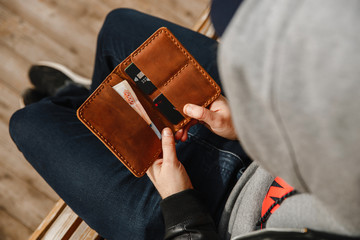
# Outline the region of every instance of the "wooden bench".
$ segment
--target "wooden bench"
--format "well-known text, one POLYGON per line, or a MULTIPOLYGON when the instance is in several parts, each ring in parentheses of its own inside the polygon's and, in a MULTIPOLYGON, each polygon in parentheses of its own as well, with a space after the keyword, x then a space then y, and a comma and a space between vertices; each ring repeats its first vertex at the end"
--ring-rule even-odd
POLYGON ((97 232, 93 230, 79 217, 73 212, 69 206, 61 199, 60 199, 39 226, 29 238, 31 240, 52 240, 56 239, 67 240, 98 240, 103 239, 97 232))
MULTIPOLYGON (((56 239, 67 240, 99 240, 103 239, 97 232, 92 229, 75 213, 71 209, 61 198, 30 237, 29 240, 52 240, 56 239)), ((217 38, 215 31, 211 23, 210 18, 210 7, 208 7, 203 12, 198 20, 194 25, 192 29, 209 37, 215 39, 217 38)))

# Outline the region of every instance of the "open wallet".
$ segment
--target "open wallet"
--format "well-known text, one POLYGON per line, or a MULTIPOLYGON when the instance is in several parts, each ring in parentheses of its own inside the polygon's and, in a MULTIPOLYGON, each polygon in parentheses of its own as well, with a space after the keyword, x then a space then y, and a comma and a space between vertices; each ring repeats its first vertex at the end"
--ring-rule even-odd
POLYGON ((162 149, 160 132, 166 127, 170 127, 174 133, 184 127, 191 119, 183 113, 184 104, 190 103, 206 107, 219 97, 221 90, 216 83, 167 28, 161 27, 129 56, 118 65, 80 107, 77 111, 77 115, 81 122, 92 131, 129 170, 137 177, 143 176, 154 161, 160 157, 162 149), (142 107, 150 119, 151 124, 142 117, 135 109, 134 99, 127 98, 128 90, 123 90, 124 95, 119 94, 117 90, 121 91, 121 87, 128 86, 136 96, 136 100, 142 107))

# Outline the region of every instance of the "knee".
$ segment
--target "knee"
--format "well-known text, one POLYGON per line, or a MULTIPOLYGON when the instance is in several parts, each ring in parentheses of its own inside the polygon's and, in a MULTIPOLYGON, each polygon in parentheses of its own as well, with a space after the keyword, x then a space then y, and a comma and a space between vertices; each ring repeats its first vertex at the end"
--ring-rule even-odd
POLYGON ((127 8, 117 8, 119 9, 115 9, 108 13, 105 19, 104 23, 100 32, 100 35, 110 33, 114 31, 121 31, 121 28, 124 28, 124 30, 130 26, 128 26, 132 21, 133 19, 139 12, 135 10, 127 8))
POLYGON ((12 139, 21 151, 21 146, 29 142, 31 142, 39 131, 43 124, 40 120, 44 117, 45 113, 42 109, 42 104, 36 103, 21 109, 15 112, 11 117, 9 123, 9 133, 12 139))
POLYGON ((127 39, 129 36, 129 31, 139 28, 135 25, 143 24, 142 19, 143 14, 135 10, 126 8, 120 8, 111 11, 106 17, 101 29, 98 35, 97 40, 97 54, 103 55, 110 49, 116 49, 120 46, 119 41, 123 41, 123 39, 127 39))
POLYGON ((115 23, 119 23, 119 21, 129 20, 133 16, 139 13, 138 11, 133 9, 127 8, 118 8, 109 12, 106 17, 105 22, 115 23))
POLYGON ((9 133, 13 141, 18 145, 18 142, 20 138, 21 140, 22 133, 24 130, 24 124, 25 126, 27 121, 26 118, 26 111, 25 109, 21 109, 17 111, 11 116, 9 123, 9 133))

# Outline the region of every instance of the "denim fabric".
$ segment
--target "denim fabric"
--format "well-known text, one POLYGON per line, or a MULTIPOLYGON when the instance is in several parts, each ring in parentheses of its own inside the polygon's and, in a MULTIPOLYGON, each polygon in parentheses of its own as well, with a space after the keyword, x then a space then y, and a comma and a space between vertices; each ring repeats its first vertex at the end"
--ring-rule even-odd
POLYGON ((211 21, 214 27, 216 34, 220 37, 222 36, 230 22, 236 11, 239 7, 242 4, 243 0, 212 0, 211 3, 211 10, 210 14, 211 18, 211 21))
MULTIPOLYGON (((16 112, 12 117, 10 123, 10 134, 20 150, 28 161, 70 207, 95 230, 106 239, 162 239, 164 232, 164 225, 159 206, 160 196, 147 176, 136 178, 120 162, 76 117, 76 109, 114 68, 157 29, 162 26, 168 27, 220 85, 216 64, 216 42, 192 31, 160 19, 130 9, 119 9, 111 12, 107 17, 99 35, 97 48, 93 81, 90 92, 78 86, 70 85, 61 90, 57 95, 28 106, 16 112)), ((190 131, 189 138, 186 142, 177 144, 177 154, 187 170, 195 188, 204 194, 204 202, 217 223, 229 192, 248 164, 249 160, 237 141, 230 141, 215 135, 202 125, 196 125, 190 131)))

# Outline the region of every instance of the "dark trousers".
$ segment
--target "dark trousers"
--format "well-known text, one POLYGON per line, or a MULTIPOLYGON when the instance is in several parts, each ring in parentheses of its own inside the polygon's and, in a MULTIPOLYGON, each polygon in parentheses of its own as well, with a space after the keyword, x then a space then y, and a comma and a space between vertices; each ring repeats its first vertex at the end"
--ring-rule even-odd
MULTIPOLYGON (((82 87, 71 85, 61 90, 56 96, 44 99, 16 112, 12 117, 10 123, 10 134, 21 152, 38 172, 70 207, 96 231, 107 239, 161 239, 164 234, 164 226, 159 204, 161 198, 147 176, 136 178, 121 163, 76 117, 76 109, 119 63, 161 26, 167 26, 190 52, 220 85, 216 62, 217 42, 187 29, 160 19, 128 9, 119 9, 111 12, 107 17, 98 37, 98 40, 93 80, 90 92, 82 87)), ((204 201, 216 223, 218 222, 228 194, 247 165, 249 161, 238 142, 227 140, 215 135, 202 125, 195 125, 190 131, 188 141, 176 145, 179 160, 184 164, 195 188, 203 194, 204 201)))

